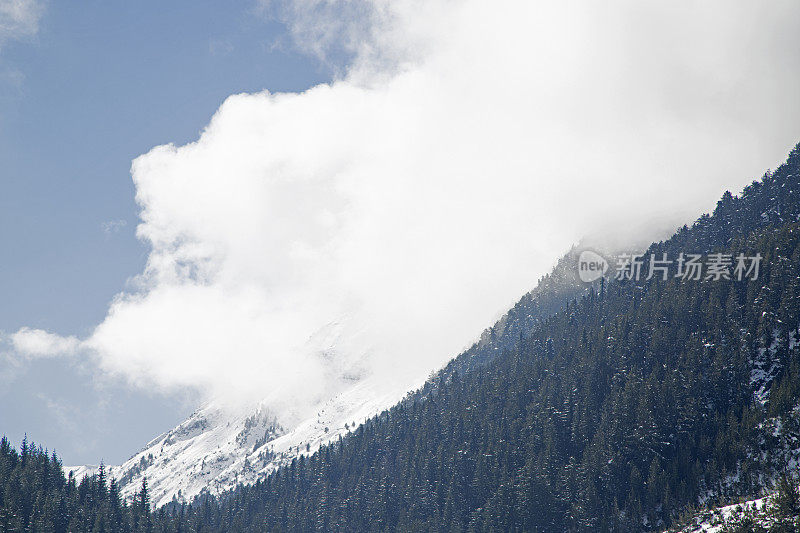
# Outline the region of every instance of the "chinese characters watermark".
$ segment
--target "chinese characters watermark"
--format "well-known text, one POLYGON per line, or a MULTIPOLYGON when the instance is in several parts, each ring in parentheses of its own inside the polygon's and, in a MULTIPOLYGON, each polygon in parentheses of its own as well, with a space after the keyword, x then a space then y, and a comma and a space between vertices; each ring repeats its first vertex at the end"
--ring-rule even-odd
MULTIPOLYGON (((762 256, 759 252, 754 255, 724 253, 698 254, 681 252, 676 258, 670 258, 667 253, 652 254, 621 254, 615 258, 614 279, 634 281, 656 279, 667 280, 671 278, 696 281, 743 280, 758 280, 762 256)), ((586 283, 601 278, 609 268, 609 262, 595 252, 587 250, 580 254, 578 265, 579 278, 586 283)))

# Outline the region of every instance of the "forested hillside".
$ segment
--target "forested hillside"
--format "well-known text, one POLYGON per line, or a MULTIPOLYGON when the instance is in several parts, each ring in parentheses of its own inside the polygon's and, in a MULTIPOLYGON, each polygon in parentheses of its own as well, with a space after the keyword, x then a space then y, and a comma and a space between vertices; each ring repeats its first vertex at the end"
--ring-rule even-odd
POLYGON ((517 349, 472 372, 454 376, 425 401, 407 402, 360 428, 354 436, 284 470, 259 485, 239 490, 224 508, 232 526, 272 529, 521 530, 635 530, 669 524, 698 499, 756 491, 763 484, 756 425, 788 410, 798 399, 798 357, 795 343, 798 321, 800 148, 795 148, 785 164, 735 197, 726 193, 713 213, 648 251, 659 255, 726 250, 733 254, 764 255, 758 280, 693 281, 681 279, 611 282, 600 293, 591 293, 533 329, 517 349), (768 382, 752 382, 760 354, 770 357, 768 382), (767 385, 773 391, 758 401, 753 388, 767 385))
POLYGON ((719 253, 762 257, 758 277, 704 276, 697 280, 678 277, 620 280, 612 277, 554 314, 521 330, 507 351, 479 365, 465 365, 462 372, 447 367, 418 394, 368 422, 351 435, 309 457, 302 457, 264 480, 219 499, 201 497, 192 507, 177 506, 153 515, 144 512, 141 496, 131 507, 119 503, 105 480, 91 479, 78 487, 52 473, 56 460, 35 452, 57 480, 45 482, 12 451, 5 451, 0 477, 7 488, 12 478, 30 503, 9 514, 9 489, 3 493, 3 512, 23 526, 35 523, 47 504, 74 501, 82 489, 93 496, 56 515, 62 521, 50 531, 63 531, 64 519, 77 524, 71 531, 132 531, 143 527, 161 531, 623 531, 657 530, 676 523, 693 505, 758 493, 775 475, 786 455, 782 430, 764 431, 791 419, 800 396, 800 144, 785 164, 736 196, 726 193, 713 212, 646 251, 656 257, 719 253), (94 521, 76 518, 85 508, 97 510, 94 521))

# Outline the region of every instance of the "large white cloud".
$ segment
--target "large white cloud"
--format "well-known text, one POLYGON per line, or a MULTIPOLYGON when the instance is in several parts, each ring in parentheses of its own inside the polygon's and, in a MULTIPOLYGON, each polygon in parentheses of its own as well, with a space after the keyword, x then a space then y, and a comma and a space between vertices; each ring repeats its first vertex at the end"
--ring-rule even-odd
POLYGON ((767 6, 714 1, 680 4, 447 0, 305 1, 283 5, 299 43, 321 56, 337 45, 356 54, 351 67, 340 80, 297 94, 244 94, 228 97, 195 144, 157 147, 135 160, 132 169, 142 216, 137 235, 153 247, 136 291, 118 294, 102 324, 82 343, 107 371, 123 374, 142 386, 196 387, 213 395, 266 396, 277 402, 308 403, 328 394, 341 373, 370 371, 400 379, 433 368, 465 346, 548 269, 560 252, 588 233, 648 238, 709 208, 726 188, 737 189, 782 159, 797 138, 800 113, 799 35, 794 28, 800 6, 792 2, 767 6))

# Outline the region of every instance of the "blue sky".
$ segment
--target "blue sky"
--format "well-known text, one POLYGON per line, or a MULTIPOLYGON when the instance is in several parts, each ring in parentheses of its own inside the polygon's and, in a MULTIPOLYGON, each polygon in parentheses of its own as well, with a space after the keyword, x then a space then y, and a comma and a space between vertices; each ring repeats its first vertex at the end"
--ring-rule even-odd
MULTIPOLYGON (((0 331, 10 332, 27 325, 59 333, 85 335, 102 320, 112 297, 125 287, 126 280, 142 271, 148 249, 134 237, 138 214, 130 172, 131 160, 159 143, 188 143, 196 138, 225 97, 238 92, 302 90, 330 78, 332 72, 316 60, 292 51, 281 24, 256 13, 254 3, 89 1, 76 3, 47 2, 35 35, 6 42, 0 53, 0 274, 0 331)), ((33 361, 0 380, 0 431, 18 443, 24 434, 57 450, 69 463, 120 462, 153 436, 175 424, 193 405, 184 399, 123 387, 97 390, 92 372, 64 360, 33 361)))

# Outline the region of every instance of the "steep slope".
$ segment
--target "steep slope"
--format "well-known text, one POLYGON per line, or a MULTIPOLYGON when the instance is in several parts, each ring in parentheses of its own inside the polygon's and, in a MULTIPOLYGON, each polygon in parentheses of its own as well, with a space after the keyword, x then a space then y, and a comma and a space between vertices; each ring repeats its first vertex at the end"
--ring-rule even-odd
MULTIPOLYGON (((108 466, 108 473, 118 481, 123 498, 131 499, 141 487, 143 477, 147 476, 152 502, 158 506, 174 501, 190 501, 201 493, 219 494, 232 490, 237 484, 251 484, 300 456, 314 453, 321 445, 335 441, 355 429, 359 424, 396 404, 411 391, 425 396, 443 376, 471 371, 487 364, 505 351, 510 350, 540 322, 560 309, 569 301, 587 292, 591 286, 579 281, 574 265, 583 247, 575 247, 561 259, 551 273, 543 277, 534 289, 525 295, 490 328, 484 331, 476 343, 449 363, 436 380, 423 388, 428 372, 407 382, 379 380, 360 369, 336 369, 340 379, 335 395, 318 403, 310 417, 287 417, 285 413, 272 412, 265 401, 232 409, 213 402, 199 409, 175 428, 157 437, 121 466, 108 466)), ((319 335, 322 341, 317 340, 320 357, 331 357, 335 352, 337 333, 333 327, 319 335)), ((98 465, 66 467, 78 479, 98 472, 98 465)))
POLYGON ((418 530, 535 531, 596 530, 635 531, 663 528, 694 504, 720 502, 763 490, 781 461, 772 460, 778 449, 758 428, 790 413, 800 397, 800 275, 800 146, 796 147, 785 164, 735 197, 726 192, 713 212, 648 250, 656 256, 714 252, 764 257, 758 278, 613 280, 537 324, 516 348, 469 372, 441 373, 403 403, 365 423, 341 443, 324 447, 309 459, 301 458, 251 487, 241 487, 223 502, 206 501, 201 508, 217 508, 204 523, 215 530, 418 530))

